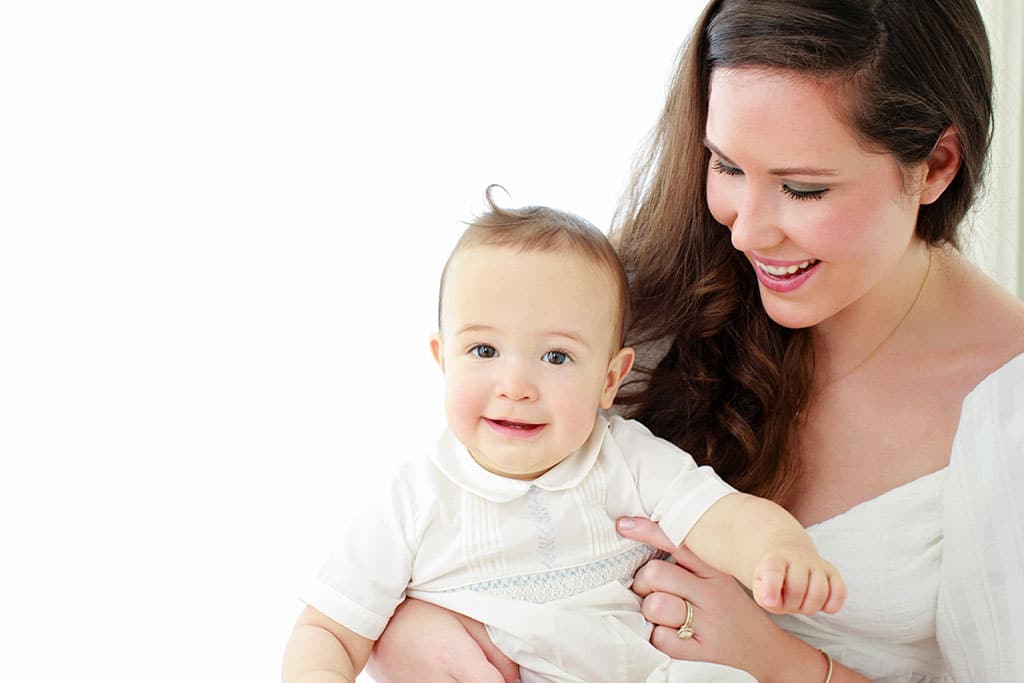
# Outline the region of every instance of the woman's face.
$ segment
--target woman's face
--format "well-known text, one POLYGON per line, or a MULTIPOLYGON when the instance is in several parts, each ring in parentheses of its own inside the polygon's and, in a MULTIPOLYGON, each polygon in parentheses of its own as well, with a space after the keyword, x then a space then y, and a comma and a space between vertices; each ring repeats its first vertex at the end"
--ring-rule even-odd
POLYGON ((916 190, 924 169, 912 169, 906 182, 893 155, 866 152, 835 112, 836 94, 817 81, 773 69, 717 69, 712 73, 705 143, 711 152, 707 177, 707 199, 712 216, 731 231, 732 245, 746 255, 758 279, 762 302, 770 318, 789 328, 813 326, 854 305, 893 295, 887 284, 899 280, 900 269, 911 267, 910 251, 920 200, 916 190))

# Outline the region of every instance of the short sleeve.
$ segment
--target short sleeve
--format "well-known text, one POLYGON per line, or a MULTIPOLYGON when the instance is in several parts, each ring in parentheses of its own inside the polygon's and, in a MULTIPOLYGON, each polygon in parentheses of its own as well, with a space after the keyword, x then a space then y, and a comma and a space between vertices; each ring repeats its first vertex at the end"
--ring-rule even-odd
POLYGON ((937 608, 937 638, 953 679, 959 683, 1019 680, 1024 673, 1024 503, 1020 496, 1024 483, 1024 354, 986 378, 966 397, 953 446, 944 497, 943 561, 937 608))
MULTIPOLYGON (((300 595, 302 601, 358 634, 374 641, 380 636, 397 606, 403 599, 411 577, 416 533, 416 514, 411 503, 415 498, 400 474, 391 483, 390 490, 383 488, 383 493, 353 518, 344 530, 329 558, 321 568, 317 576, 300 595)), ((404 468, 400 471, 406 475, 409 471, 404 468)))
POLYGON ((712 505, 724 496, 736 490, 726 483, 709 466, 698 466, 689 454, 668 441, 655 436, 639 422, 613 417, 609 422, 615 442, 635 479, 643 507, 652 520, 658 523, 672 542, 677 545, 683 541, 693 526, 712 505))

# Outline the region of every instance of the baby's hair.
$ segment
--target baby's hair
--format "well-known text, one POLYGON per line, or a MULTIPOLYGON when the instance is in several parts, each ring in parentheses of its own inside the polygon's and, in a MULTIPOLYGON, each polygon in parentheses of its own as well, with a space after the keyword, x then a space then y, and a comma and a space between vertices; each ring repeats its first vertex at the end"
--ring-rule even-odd
POLYGON ((624 344, 629 321, 628 287, 625 272, 614 249, 605 234, 588 221, 574 214, 542 206, 529 206, 513 209, 499 207, 493 197, 494 189, 505 189, 499 185, 492 184, 486 188, 485 194, 488 210, 470 222, 453 249, 442 271, 438 301, 438 326, 440 330, 446 274, 455 256, 466 249, 479 246, 515 247, 520 252, 546 252, 566 250, 583 256, 604 269, 611 275, 618 293, 616 341, 618 348, 624 344))

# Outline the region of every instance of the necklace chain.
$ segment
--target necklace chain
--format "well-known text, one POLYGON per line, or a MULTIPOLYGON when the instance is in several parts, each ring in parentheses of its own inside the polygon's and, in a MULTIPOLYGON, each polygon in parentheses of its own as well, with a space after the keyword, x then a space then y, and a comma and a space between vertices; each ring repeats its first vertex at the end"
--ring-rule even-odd
POLYGON ((892 329, 873 350, 851 369, 835 378, 830 379, 824 383, 823 387, 831 385, 850 376, 870 361, 886 344, 895 334, 906 320, 914 309, 920 298, 926 283, 929 277, 932 264, 932 250, 928 249, 928 262, 925 275, 911 303, 901 318, 892 329))

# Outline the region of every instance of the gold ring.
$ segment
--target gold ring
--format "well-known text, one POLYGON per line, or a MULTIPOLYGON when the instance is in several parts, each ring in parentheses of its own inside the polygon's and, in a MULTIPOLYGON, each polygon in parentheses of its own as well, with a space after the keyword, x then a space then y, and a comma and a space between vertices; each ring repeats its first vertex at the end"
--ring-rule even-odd
POLYGON ((695 633, 692 626, 694 611, 692 604, 684 598, 683 601, 686 606, 686 616, 684 622, 678 630, 677 637, 681 639, 690 639, 695 633))

